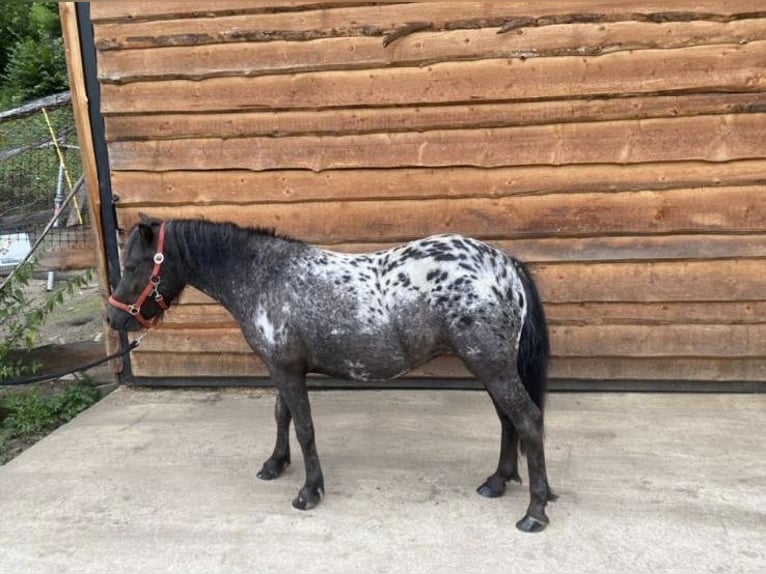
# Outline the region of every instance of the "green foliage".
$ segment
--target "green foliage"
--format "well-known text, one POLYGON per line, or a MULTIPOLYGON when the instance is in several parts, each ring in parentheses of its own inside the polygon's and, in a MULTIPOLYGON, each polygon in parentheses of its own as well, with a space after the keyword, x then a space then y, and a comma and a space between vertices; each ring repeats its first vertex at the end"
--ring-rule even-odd
POLYGON ((78 414, 99 400, 99 392, 97 388, 88 384, 78 384, 66 388, 63 393, 57 396, 55 404, 55 411, 58 417, 62 422, 66 422, 72 419, 78 414))
POLYGON ((6 449, 9 441, 13 439, 30 440, 67 422, 99 400, 99 391, 90 384, 77 383, 68 386, 58 392, 45 394, 37 386, 22 392, 10 394, 0 397, 0 465, 7 457, 6 449))
POLYGON ((39 35, 45 35, 50 36, 61 35, 60 25, 57 2, 32 2, 30 5, 28 16, 31 29, 39 35))
POLYGON ((68 84, 65 59, 57 7, 55 2, 5 3, 0 13, 0 77, 3 81, 0 85, 0 105, 6 107, 28 100, 65 90, 68 84))
POLYGON ((57 421, 52 398, 41 395, 36 388, 26 393, 10 395, 4 399, 5 407, 9 414, 5 419, 4 424, 11 437, 23 434, 42 432, 57 421))
MULTIPOLYGON (((30 349, 34 342, 33 332, 29 330, 25 320, 25 312, 30 303, 25 289, 28 285, 32 275, 33 264, 29 262, 18 268, 15 274, 0 292, 0 323, 3 327, 2 339, 0 337, 0 382, 13 378, 24 376, 36 372, 39 368, 39 364, 26 364, 20 359, 12 359, 10 354, 22 344, 30 349)), ((34 327, 34 318, 30 323, 29 327, 34 327)))
POLYGON ((7 64, 10 50, 16 42, 23 38, 34 35, 31 18, 27 17, 31 10, 29 6, 22 3, 5 3, 0 11, 0 70, 4 70, 7 64))
POLYGON ((78 289, 87 285, 91 278, 91 272, 71 277, 64 283, 45 295, 41 300, 33 301, 28 294, 27 288, 34 268, 34 262, 28 262, 18 268, 15 274, 0 292, 0 325, 2 325, 2 333, 0 337, 0 385, 4 381, 33 373, 40 368, 37 364, 25 364, 21 359, 11 360, 11 353, 20 348, 31 349, 37 341, 38 334, 46 319, 56 308, 64 302, 66 295, 71 295, 78 289))
POLYGON ((3 78, 7 86, 11 89, 10 98, 14 104, 67 90, 68 82, 65 54, 62 37, 43 38, 26 38, 16 43, 11 50, 9 60, 6 66, 3 78))

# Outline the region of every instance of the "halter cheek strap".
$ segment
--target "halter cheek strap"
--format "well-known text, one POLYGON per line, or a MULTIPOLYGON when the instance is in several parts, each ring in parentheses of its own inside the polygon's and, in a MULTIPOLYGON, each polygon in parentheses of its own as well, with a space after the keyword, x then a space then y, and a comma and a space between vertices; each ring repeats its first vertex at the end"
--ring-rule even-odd
POLYGON ((158 288, 160 283, 161 267, 165 259, 164 253, 165 229, 165 222, 161 222, 158 236, 157 251, 153 258, 154 264, 149 281, 134 303, 128 304, 122 302, 118 300, 112 295, 108 298, 108 303, 114 307, 129 313, 132 316, 145 328, 151 328, 156 324, 157 318, 148 319, 141 314, 141 308, 150 295, 152 299, 163 311, 169 308, 158 288))

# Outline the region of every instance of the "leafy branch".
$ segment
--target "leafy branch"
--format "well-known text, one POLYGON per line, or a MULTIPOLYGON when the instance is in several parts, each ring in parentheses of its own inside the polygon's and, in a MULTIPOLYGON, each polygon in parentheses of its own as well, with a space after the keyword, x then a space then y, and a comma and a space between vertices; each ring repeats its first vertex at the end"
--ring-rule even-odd
POLYGON ((32 300, 27 289, 35 267, 35 261, 32 260, 20 266, 13 277, 0 291, 0 384, 9 379, 35 373, 41 366, 36 363, 27 364, 21 359, 12 359, 11 354, 21 348, 32 349, 37 342, 40 330, 44 324, 47 317, 70 296, 77 290, 86 286, 92 277, 91 271, 69 278, 38 301, 32 300))

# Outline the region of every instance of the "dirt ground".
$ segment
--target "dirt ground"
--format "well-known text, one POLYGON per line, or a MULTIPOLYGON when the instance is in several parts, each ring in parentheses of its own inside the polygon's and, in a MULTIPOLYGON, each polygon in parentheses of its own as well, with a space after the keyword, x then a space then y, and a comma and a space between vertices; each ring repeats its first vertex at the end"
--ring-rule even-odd
MULTIPOLYGON (((60 344, 80 342, 103 342, 104 332, 103 322, 105 313, 96 278, 94 276, 85 288, 79 289, 71 296, 65 296, 64 305, 60 305, 48 319, 39 334, 38 345, 60 344)), ((36 300, 44 298, 47 293, 46 289, 47 279, 35 278, 30 282, 29 293, 36 300)), ((62 275, 56 274, 54 285, 60 285, 64 279, 62 275)))
MULTIPOLYGON (((58 305, 48 317, 40 330, 33 351, 27 352, 20 348, 17 356, 26 361, 36 362, 42 365, 41 373, 56 371, 76 365, 86 363, 104 355, 104 311, 102 299, 96 279, 92 278, 84 287, 76 289, 72 294, 65 294, 63 303, 58 305)), ((38 274, 30 281, 26 291, 31 306, 48 296, 46 274, 38 274)), ((53 288, 64 286, 67 277, 62 274, 56 274, 53 288)), ((0 324, 0 337, 4 327, 0 324)))

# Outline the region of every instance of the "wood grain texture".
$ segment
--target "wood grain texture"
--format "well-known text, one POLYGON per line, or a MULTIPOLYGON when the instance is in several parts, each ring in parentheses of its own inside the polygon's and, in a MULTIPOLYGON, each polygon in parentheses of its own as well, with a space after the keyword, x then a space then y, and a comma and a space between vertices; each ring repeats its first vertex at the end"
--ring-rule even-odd
POLYGON ((390 66, 419 66, 448 61, 500 58, 528 59, 541 57, 598 55, 622 51, 683 48, 692 45, 739 44, 766 39, 766 18, 741 20, 730 22, 671 22, 667 23, 635 22, 555 25, 528 29, 522 34, 498 34, 494 28, 437 32, 427 31, 408 36, 387 47, 376 37, 344 37, 304 42, 277 41, 174 46, 136 50, 108 50, 101 53, 99 60, 99 79, 103 82, 120 84, 137 81, 179 79, 199 80, 214 77, 237 76, 253 76, 336 70, 378 68, 390 66))
POLYGON ((540 102, 525 102, 359 109, 361 108, 315 111, 276 111, 229 113, 189 114, 114 115, 106 117, 106 133, 108 141, 212 138, 281 137, 293 135, 342 135, 372 133, 503 127, 614 120, 713 115, 766 111, 766 92, 733 94, 693 94, 673 96, 645 96, 580 100, 559 100, 540 102))
POLYGON ((665 161, 707 161, 720 162, 741 159, 762 159, 766 154, 766 113, 594 122, 501 128, 355 135, 345 136, 299 136, 286 138, 185 139, 177 140, 113 142, 110 148, 110 163, 113 170, 135 170, 146 171, 247 169, 257 171, 276 169, 305 169, 316 171, 335 169, 471 166, 487 168, 543 164, 552 165, 610 163, 626 164, 665 161))
MULTIPOLYGON (((230 221, 238 224, 276 227, 282 232, 313 243, 396 240, 457 230, 467 236, 505 238, 608 235, 612 234, 637 235, 643 234, 705 232, 721 233, 761 231, 766 223, 766 211, 763 207, 764 186, 690 190, 569 194, 492 198, 488 199, 466 198, 357 202, 321 202, 300 204, 268 204, 249 207, 223 205, 164 207, 152 208, 152 214, 161 218, 187 218, 204 217, 218 221, 230 221)), ((141 207, 120 208, 118 215, 121 227, 128 229, 137 223, 141 207)))
POLYGON ((95 30, 97 45, 101 50, 120 48, 142 48, 194 43, 201 44, 242 41, 309 40, 326 37, 366 35, 379 37, 390 33, 410 22, 428 22, 434 30, 487 27, 520 30, 566 23, 632 21, 656 22, 702 20, 726 22, 737 18, 739 14, 753 14, 763 10, 762 3, 752 0, 742 0, 735 2, 675 2, 671 7, 661 2, 620 2, 576 0, 564 3, 441 2, 385 3, 369 6, 350 6, 336 3, 328 8, 311 10, 311 6, 299 6, 300 10, 290 10, 281 2, 273 14, 268 7, 254 3, 232 4, 228 2, 203 5, 197 2, 161 3, 151 6, 141 3, 119 9, 106 7, 104 2, 98 2, 93 10, 93 19, 98 23, 95 30))
MULTIPOLYGON (((380 14, 380 8, 393 8, 397 12, 408 9, 417 10, 418 6, 394 6, 395 2, 384 3, 362 2, 325 2, 293 0, 287 1, 270 1, 255 3, 245 0, 223 0, 212 4, 198 0, 136 1, 125 3, 106 1, 92 2, 92 21, 97 22, 109 19, 120 19, 133 20, 137 18, 160 17, 167 20, 169 16, 184 17, 197 17, 201 14, 225 14, 234 12, 249 13, 267 13, 322 9, 323 18, 327 17, 326 10, 347 8, 351 6, 368 7, 376 11, 375 18, 380 14)), ((545 14, 572 13, 579 12, 589 14, 595 11, 601 13, 644 13, 661 12, 668 6, 662 1, 627 0, 618 4, 600 0, 571 0, 560 4, 552 3, 545 7, 545 14)), ((706 13, 730 13, 755 11, 761 5, 757 2, 745 0, 726 0, 722 1, 702 0, 679 0, 672 6, 679 11, 706 13)), ((475 13, 493 3, 480 2, 431 2, 429 8, 434 12, 460 8, 475 13)), ((505 13, 515 16, 525 15, 530 10, 537 10, 535 3, 521 2, 504 7, 505 13)), ((409 17, 417 13, 405 13, 409 17)), ((349 14, 342 13, 341 18, 349 14)), ((359 9, 351 15, 358 14, 359 9)), ((485 18, 487 13, 481 13, 485 18)))
POLYGON ((685 162, 608 165, 518 166, 491 169, 466 167, 330 170, 319 173, 302 170, 279 170, 260 172, 241 170, 212 171, 128 172, 112 171, 112 186, 121 206, 152 206, 279 203, 318 201, 490 197, 560 193, 640 191, 748 185, 763 185, 766 171, 766 160, 741 160, 721 163, 685 162))
MULTIPOLYGON (((85 82, 75 2, 60 2, 58 8, 67 60, 68 72, 77 138, 81 156, 86 189, 88 194, 87 198, 89 219, 96 230, 102 228, 101 203, 92 129, 88 107, 88 99, 85 82)), ((103 235, 94 232, 93 237, 95 244, 91 251, 92 257, 86 266, 95 266, 100 285, 106 285, 108 276, 103 235)), ((76 266, 86 263, 81 259, 76 266)))
POLYGON ((270 109, 410 105, 591 97, 629 92, 636 94, 670 94, 681 91, 699 93, 714 91, 758 92, 766 88, 766 41, 733 46, 697 46, 672 50, 645 50, 607 54, 599 56, 534 58, 525 60, 492 59, 464 62, 445 62, 422 67, 395 67, 370 70, 331 71, 257 77, 215 78, 200 81, 174 80, 151 82, 135 82, 124 85, 106 84, 102 86, 102 110, 104 114, 132 113, 238 111, 270 109))
MULTIPOLYGON (((697 324, 714 325, 759 324, 766 323, 766 301, 744 301, 740 302, 722 301, 705 302, 622 303, 585 303, 577 304, 567 303, 557 304, 551 303, 546 305, 546 315, 551 325, 604 325, 627 324, 652 326, 685 324, 689 326, 697 324)), ((209 305, 188 306, 189 310, 210 307, 209 305)), ((182 305, 179 310, 188 307, 182 305)))
POLYGON ((98 264, 96 249, 96 245, 82 245, 84 246, 47 252, 37 259, 37 265, 39 270, 45 270, 64 271, 89 269, 94 267, 98 264))
POLYGON ((543 301, 576 303, 583 302, 613 302, 722 301, 757 301, 763 299, 762 279, 758 279, 766 270, 766 260, 741 259, 735 260, 634 263, 554 264, 540 264, 532 267, 539 284, 543 301))
POLYGON ((193 0, 156 2, 149 1, 116 2, 102 1, 91 2, 91 19, 95 22, 115 20, 139 21, 152 18, 168 19, 173 18, 191 18, 236 13, 248 13, 253 14, 283 10, 315 9, 324 6, 333 6, 331 2, 301 1, 286 1, 280 2, 272 0, 258 3, 239 0, 220 0, 214 3, 193 0))

